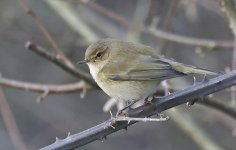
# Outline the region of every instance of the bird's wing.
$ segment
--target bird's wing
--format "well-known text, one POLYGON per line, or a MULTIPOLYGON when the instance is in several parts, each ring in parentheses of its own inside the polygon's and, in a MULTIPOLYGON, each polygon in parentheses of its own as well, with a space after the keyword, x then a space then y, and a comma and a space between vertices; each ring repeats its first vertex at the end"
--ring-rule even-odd
POLYGON ((163 80, 172 78, 185 75, 184 73, 179 72, 172 68, 171 64, 168 63, 161 59, 160 57, 156 58, 149 55, 140 55, 138 59, 131 61, 136 61, 135 65, 133 65, 129 68, 131 69, 124 69, 127 71, 124 71, 118 74, 116 73, 107 75, 110 80, 119 81, 139 81, 158 80, 163 80))

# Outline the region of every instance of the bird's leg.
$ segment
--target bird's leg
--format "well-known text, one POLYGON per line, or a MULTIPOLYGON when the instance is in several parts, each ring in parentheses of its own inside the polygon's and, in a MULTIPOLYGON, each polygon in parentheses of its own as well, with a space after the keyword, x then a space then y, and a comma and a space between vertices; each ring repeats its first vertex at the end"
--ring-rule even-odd
POLYGON ((157 116, 158 118, 164 121, 166 121, 170 119, 171 118, 163 113, 158 113, 157 116))
POLYGON ((131 106, 137 102, 139 101, 137 100, 132 100, 134 101, 129 102, 131 101, 128 101, 128 104, 123 108, 117 112, 116 116, 121 116, 119 115, 124 116, 122 115, 127 116, 127 112, 124 112, 124 110, 128 109, 126 108, 131 108, 131 106))

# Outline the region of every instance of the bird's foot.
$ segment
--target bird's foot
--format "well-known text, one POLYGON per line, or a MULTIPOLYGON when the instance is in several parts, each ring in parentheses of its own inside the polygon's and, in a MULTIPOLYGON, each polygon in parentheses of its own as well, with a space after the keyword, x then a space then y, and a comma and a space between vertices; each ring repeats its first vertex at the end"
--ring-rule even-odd
POLYGON ((128 112, 124 110, 129 109, 131 109, 131 106, 137 102, 138 101, 130 101, 132 102, 128 103, 129 104, 117 112, 116 116, 127 116, 128 114, 128 112))
POLYGON ((158 113, 157 115, 158 119, 160 119, 162 121, 166 121, 170 119, 171 118, 163 113, 158 113))

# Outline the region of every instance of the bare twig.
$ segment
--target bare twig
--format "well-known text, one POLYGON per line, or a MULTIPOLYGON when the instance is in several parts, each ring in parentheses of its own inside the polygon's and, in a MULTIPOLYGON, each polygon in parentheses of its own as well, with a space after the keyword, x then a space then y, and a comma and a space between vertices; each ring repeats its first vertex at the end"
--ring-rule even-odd
POLYGON ((37 16, 35 12, 30 8, 24 0, 17 0, 17 1, 21 7, 28 15, 32 17, 35 22, 42 32, 43 34, 52 46, 57 53, 57 58, 61 60, 65 63, 72 68, 74 68, 74 66, 71 62, 65 55, 61 49, 58 45, 56 41, 54 40, 52 36, 48 31, 44 25, 41 21, 37 16))
POLYGON ((98 88, 97 84, 95 82, 92 78, 87 72, 81 70, 75 69, 77 68, 72 68, 59 60, 55 54, 50 52, 46 50, 41 47, 38 46, 33 43, 29 42, 26 43, 26 48, 32 51, 46 59, 52 62, 63 69, 64 70, 74 76, 78 78, 80 78, 84 80, 88 83, 95 88, 98 88))
POLYGON ((16 122, 15 119, 15 118, 7 101, 1 87, 0 88, 0 111, 6 127, 9 133, 9 135, 15 148, 16 149, 25 150, 27 149, 25 143, 24 143, 20 132, 16 122))
POLYGON ((38 84, 25 82, 9 79, 1 77, 0 78, 0 85, 13 88, 20 89, 22 90, 35 92, 44 93, 46 92, 51 94, 58 93, 56 94, 79 92, 83 91, 85 87, 88 91, 91 88, 83 82, 81 81, 76 83, 61 85, 56 85, 38 84))
POLYGON ((187 45, 202 47, 211 48, 220 47, 227 48, 231 48, 233 47, 233 43, 232 41, 214 40, 206 39, 202 39, 184 36, 166 32, 164 31, 152 28, 148 28, 143 25, 137 25, 135 26, 129 22, 129 20, 124 17, 117 14, 104 7, 97 3, 93 1, 89 1, 84 4, 86 4, 93 9, 106 16, 115 21, 121 25, 127 27, 127 28, 132 27, 133 27, 137 30, 139 30, 145 33, 153 36, 159 38, 164 39, 169 41, 187 45))
MULTIPOLYGON (((0 85, 12 88, 14 88, 22 90, 35 92, 42 93, 57 94, 61 94, 77 92, 83 92, 84 90, 86 91, 91 89, 91 87, 89 87, 89 85, 81 81, 80 82, 62 85, 53 85, 43 84, 39 84, 24 82, 6 78, 0 77, 0 85)), ((198 101, 199 104, 204 105, 211 107, 228 115, 236 119, 236 112, 234 109, 220 103, 215 100, 207 97, 200 101, 198 101)), ((160 95, 164 95, 164 91, 163 90, 159 90, 157 94, 160 95)), ((108 111, 107 108, 109 106, 106 106, 106 111, 108 111)), ((173 88, 171 91, 173 92, 173 88)), ((111 107, 110 105, 109 108, 111 107)))
MULTIPOLYGON (((163 111, 176 106, 196 99, 210 94, 229 87, 235 85, 236 85, 236 71, 234 71, 229 73, 212 79, 204 82, 198 83, 186 89, 170 94, 170 95, 155 99, 152 102, 152 104, 147 104, 131 110, 128 112, 130 117, 147 117, 163 111)), ((108 135, 119 130, 123 129, 132 124, 136 123, 135 121, 131 121, 128 125, 126 122, 116 122, 112 124, 113 127, 111 127, 111 119, 89 129, 77 134, 69 136, 66 139, 58 140, 54 143, 46 147, 42 148, 42 150, 47 150, 52 149, 56 150, 61 149, 73 149, 87 144, 96 140, 100 140, 104 138, 108 135)))

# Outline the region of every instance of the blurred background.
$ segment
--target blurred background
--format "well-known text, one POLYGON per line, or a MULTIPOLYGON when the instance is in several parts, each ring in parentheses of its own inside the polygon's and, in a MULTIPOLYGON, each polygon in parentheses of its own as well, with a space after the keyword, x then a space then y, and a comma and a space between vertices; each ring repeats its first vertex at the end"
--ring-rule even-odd
MULTIPOLYGON (((99 39, 108 37, 141 43, 151 46, 161 53, 180 62, 218 71, 226 71, 232 69, 233 55, 233 44, 234 36, 229 26, 229 22, 226 16, 222 11, 218 3, 214 0, 122 0, 116 1, 104 0, 0 0, 0 72, 2 77, 31 83, 61 85, 78 82, 81 78, 76 78, 56 65, 33 52, 27 50, 24 46, 27 41, 31 41, 51 52, 55 53, 54 48, 43 33, 37 20, 41 22, 65 54, 78 69, 88 71, 87 65, 79 66, 76 62, 83 59, 85 51, 89 44, 99 39), (211 40, 217 41, 214 46, 211 40), (33 10, 25 13, 29 8, 33 10)), ((109 113, 103 112, 103 106, 109 98, 103 91, 97 90, 89 91, 82 100, 79 92, 56 94, 48 94, 40 104, 35 101, 42 94, 2 86, 0 109, 1 109, 0 126, 0 149, 5 150, 25 149, 32 150, 41 148, 53 143, 57 137, 62 139, 66 137, 68 133, 75 134, 109 119, 109 113)), ((107 150, 111 149, 116 150, 124 149, 149 150, 157 149, 164 150, 234 150, 236 146, 236 119, 208 106, 196 104, 190 107, 181 105, 164 113, 172 118, 166 122, 154 122, 138 123, 129 128, 128 131, 122 130, 109 136, 105 141, 96 141, 78 149, 87 150, 96 149, 107 150)), ((228 109, 236 111, 235 98, 233 93, 228 89, 210 96, 228 109)), ((183 89, 193 84, 193 77, 173 79, 168 82, 173 89, 183 89)), ((196 79, 201 82, 202 76, 196 79)), ((112 111, 116 112, 115 106, 112 111)))

